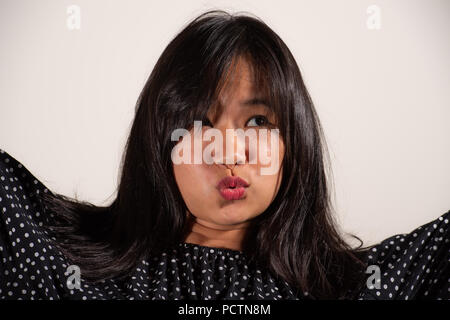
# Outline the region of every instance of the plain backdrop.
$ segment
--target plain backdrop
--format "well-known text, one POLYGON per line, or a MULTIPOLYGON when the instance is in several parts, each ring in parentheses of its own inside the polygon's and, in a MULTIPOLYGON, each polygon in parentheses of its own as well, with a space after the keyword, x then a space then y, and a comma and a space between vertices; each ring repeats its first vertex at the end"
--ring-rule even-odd
POLYGON ((395 234, 410 232, 415 228, 438 217, 450 209, 450 0, 429 0, 255 1, 128 1, 0 0, 0 146, 23 164, 51 190, 98 204, 108 204, 114 199, 122 153, 133 117, 136 100, 157 59, 171 39, 192 19, 208 9, 223 9, 231 12, 246 11, 261 18, 284 40, 296 58, 324 128, 332 160, 334 203, 342 230, 360 236, 366 244, 373 244, 395 234), (71 4, 80 7, 80 29, 71 30, 67 24, 71 4), (378 8, 378 29, 371 29, 367 21, 373 21, 373 12, 367 9, 372 5, 378 8))

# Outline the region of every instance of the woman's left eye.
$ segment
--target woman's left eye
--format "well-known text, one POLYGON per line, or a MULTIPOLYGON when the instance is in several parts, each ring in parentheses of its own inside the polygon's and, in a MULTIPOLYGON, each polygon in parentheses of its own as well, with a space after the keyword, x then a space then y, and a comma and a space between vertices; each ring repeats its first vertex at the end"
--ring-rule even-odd
POLYGON ((268 124, 269 123, 267 118, 265 116, 259 115, 251 118, 250 119, 247 123, 247 126, 263 126, 268 124))

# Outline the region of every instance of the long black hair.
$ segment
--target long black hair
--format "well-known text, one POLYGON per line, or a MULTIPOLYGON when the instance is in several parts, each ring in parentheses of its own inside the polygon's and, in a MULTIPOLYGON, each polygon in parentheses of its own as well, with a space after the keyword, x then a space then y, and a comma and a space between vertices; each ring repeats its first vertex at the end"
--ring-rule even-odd
POLYGON ((171 141, 171 132, 177 128, 189 128, 195 120, 204 119, 209 107, 213 105, 226 77, 233 69, 235 58, 242 57, 250 65, 257 88, 266 93, 269 104, 276 115, 279 129, 285 146, 285 153, 282 163, 282 180, 278 194, 268 208, 253 220, 246 237, 243 250, 251 260, 256 261, 289 284, 313 298, 349 298, 362 283, 365 267, 362 240, 358 248, 353 248, 344 240, 335 220, 329 189, 330 164, 323 130, 295 59, 286 45, 276 33, 257 17, 242 13, 230 14, 219 9, 204 13, 190 22, 172 39, 159 58, 137 101, 135 115, 121 164, 121 175, 115 200, 109 206, 100 206, 51 192, 42 194, 46 209, 52 212, 53 222, 48 228, 57 245, 72 262, 80 267, 84 278, 94 282, 110 278, 125 278, 138 260, 146 256, 157 255, 184 239, 187 224, 186 207, 174 178, 171 150, 176 142, 171 141))

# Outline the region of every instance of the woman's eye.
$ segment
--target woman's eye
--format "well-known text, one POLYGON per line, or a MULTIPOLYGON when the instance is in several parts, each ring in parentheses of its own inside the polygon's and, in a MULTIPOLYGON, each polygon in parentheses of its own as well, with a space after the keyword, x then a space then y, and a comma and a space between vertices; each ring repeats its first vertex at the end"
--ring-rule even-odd
POLYGON ((247 122, 247 126, 263 126, 268 125, 269 122, 265 116, 258 115, 253 117, 247 122))

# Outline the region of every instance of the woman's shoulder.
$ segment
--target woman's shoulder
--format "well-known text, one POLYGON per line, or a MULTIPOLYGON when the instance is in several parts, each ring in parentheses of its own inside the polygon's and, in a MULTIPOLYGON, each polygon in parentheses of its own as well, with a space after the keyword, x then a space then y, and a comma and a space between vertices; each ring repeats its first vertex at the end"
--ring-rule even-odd
POLYGON ((371 246, 367 257, 369 278, 365 289, 361 294, 361 298, 390 299, 415 299, 420 298, 443 299, 450 299, 450 223, 450 210, 437 218, 416 228, 409 233, 399 234, 387 238, 375 245, 371 246))

